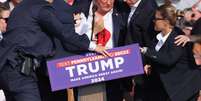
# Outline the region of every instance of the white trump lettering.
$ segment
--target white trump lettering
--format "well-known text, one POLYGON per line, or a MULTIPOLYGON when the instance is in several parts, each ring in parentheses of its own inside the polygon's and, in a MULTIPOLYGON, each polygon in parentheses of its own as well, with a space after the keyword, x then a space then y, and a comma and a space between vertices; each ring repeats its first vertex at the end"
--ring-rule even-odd
POLYGON ((69 73, 70 77, 74 77, 73 69, 75 69, 75 66, 70 66, 72 67, 67 67, 64 69, 69 71, 69 73))
POLYGON ((79 64, 81 65, 77 65, 77 71, 79 76, 83 75, 81 74, 83 73, 84 74, 88 74, 86 70, 87 70, 87 65, 83 64, 79 64))
POLYGON ((120 65, 124 63, 124 59, 122 57, 118 57, 114 59, 115 64, 116 68, 119 68, 120 65))
POLYGON ((105 71, 106 70, 106 68, 114 69, 114 67, 113 67, 113 62, 112 62, 112 59, 110 59, 106 62, 103 60, 100 61, 101 67, 102 68, 102 71, 105 71), (105 67, 107 67, 105 68, 105 67))
POLYGON ((92 63, 88 63, 89 68, 89 72, 90 71, 93 73, 97 73, 99 70, 99 64, 96 60, 95 65, 95 69, 93 69, 92 63))
POLYGON ((88 63, 84 64, 75 65, 75 66, 66 67, 65 70, 69 72, 70 79, 71 78, 75 76, 75 74, 79 76, 88 75, 94 73, 102 72, 105 71, 109 70, 113 70, 121 68, 120 66, 125 62, 123 57, 116 57, 112 59, 111 58, 107 60, 102 60, 88 63))

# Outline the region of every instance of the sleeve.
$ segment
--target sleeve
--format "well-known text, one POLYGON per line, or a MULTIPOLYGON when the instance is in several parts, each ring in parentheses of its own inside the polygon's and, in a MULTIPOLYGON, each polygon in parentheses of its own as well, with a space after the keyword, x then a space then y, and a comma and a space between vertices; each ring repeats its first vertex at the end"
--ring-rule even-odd
POLYGON ((66 24, 65 28, 64 28, 62 23, 57 19, 53 12, 51 12, 52 8, 50 7, 42 7, 39 12, 38 15, 38 22, 42 28, 43 29, 47 32, 53 34, 53 36, 57 37, 63 44, 65 48, 69 49, 68 45, 65 46, 65 44, 70 44, 80 50, 88 50, 89 46, 90 43, 88 38, 85 34, 83 35, 78 35, 74 30, 74 25, 72 23, 66 24))
POLYGON ((149 58, 150 60, 159 64, 166 65, 168 67, 172 66, 173 65, 179 60, 183 53, 184 47, 180 46, 173 45, 175 44, 173 42, 170 47, 169 45, 170 48, 164 51, 158 51, 158 52, 153 48, 150 49, 149 47, 147 51, 145 54, 145 56, 149 58))
POLYGON ((150 44, 153 38, 155 38, 157 32, 155 31, 154 26, 155 26, 153 21, 155 12, 155 10, 151 10, 147 15, 149 15, 145 17, 141 25, 144 25, 140 27, 142 32, 141 35, 142 33, 143 42, 145 43, 143 43, 146 47, 149 46, 150 46, 150 44))

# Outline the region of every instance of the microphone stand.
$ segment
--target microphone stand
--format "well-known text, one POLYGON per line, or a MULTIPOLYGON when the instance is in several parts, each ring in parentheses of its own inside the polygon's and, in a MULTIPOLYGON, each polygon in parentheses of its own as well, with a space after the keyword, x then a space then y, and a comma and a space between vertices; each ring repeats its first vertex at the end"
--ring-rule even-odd
POLYGON ((97 9, 97 6, 94 4, 92 8, 92 30, 91 37, 91 41, 96 41, 93 39, 94 35, 94 27, 95 17, 95 13, 97 9))

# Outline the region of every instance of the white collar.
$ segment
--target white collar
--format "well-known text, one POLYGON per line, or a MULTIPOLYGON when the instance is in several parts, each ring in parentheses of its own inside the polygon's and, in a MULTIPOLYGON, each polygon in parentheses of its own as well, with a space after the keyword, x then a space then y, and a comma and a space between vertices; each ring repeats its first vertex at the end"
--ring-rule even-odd
POLYGON ((171 32, 170 32, 164 36, 163 35, 161 31, 159 34, 158 33, 156 37, 158 41, 162 40, 163 42, 164 43, 167 39, 171 32))
POLYGON ((113 14, 113 9, 112 9, 104 15, 104 18, 106 18, 113 14))
POLYGON ((133 8, 137 8, 139 5, 141 1, 142 0, 138 0, 136 3, 131 6, 131 10, 133 8))
POLYGON ((9 3, 10 9, 11 12, 13 10, 15 6, 14 6, 13 2, 10 1, 9 3))

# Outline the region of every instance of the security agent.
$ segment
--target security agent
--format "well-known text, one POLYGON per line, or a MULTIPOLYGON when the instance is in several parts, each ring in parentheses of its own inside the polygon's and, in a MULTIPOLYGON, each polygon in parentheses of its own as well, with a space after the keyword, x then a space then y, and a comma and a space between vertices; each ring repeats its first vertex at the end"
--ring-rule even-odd
POLYGON ((55 46, 52 37, 56 37, 63 43, 65 48, 72 51, 81 50, 86 50, 90 49, 102 54, 107 55, 104 47, 98 46, 90 42, 87 36, 85 35, 80 36, 75 33, 73 29, 73 24, 69 23, 67 27, 62 25, 57 19, 54 15, 54 10, 49 3, 44 0, 23 0, 13 11, 9 19, 7 31, 4 38, 0 44, 0 76, 1 88, 4 90, 7 101, 41 101, 38 89, 37 83, 37 79, 33 68, 38 65, 34 63, 34 59, 40 60, 45 59, 54 55, 55 46), (71 48, 70 46, 65 44, 71 44, 71 48))

